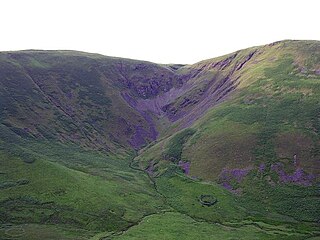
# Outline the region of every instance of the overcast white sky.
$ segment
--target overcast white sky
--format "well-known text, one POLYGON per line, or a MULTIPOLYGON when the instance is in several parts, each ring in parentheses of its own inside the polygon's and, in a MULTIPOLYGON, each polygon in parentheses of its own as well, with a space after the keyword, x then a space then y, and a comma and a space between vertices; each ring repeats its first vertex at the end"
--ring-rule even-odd
POLYGON ((0 0, 0 51, 31 49, 69 49, 100 53, 105 55, 147 60, 160 63, 193 63, 201 60, 226 54, 239 49, 264 44, 283 39, 305 39, 320 40, 320 0, 314 0, 210 0, 109 0, 0 0))

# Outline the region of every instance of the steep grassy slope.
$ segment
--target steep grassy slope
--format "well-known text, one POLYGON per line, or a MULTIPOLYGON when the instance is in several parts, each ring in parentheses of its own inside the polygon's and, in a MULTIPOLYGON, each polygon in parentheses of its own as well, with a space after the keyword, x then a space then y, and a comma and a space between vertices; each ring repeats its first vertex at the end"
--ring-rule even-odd
MULTIPOLYGON (((243 74, 243 80, 239 79, 239 90, 237 94, 232 100, 225 103, 213 110, 202 120, 195 127, 201 130, 195 136, 196 140, 185 149, 185 155, 190 161, 196 163, 191 168, 191 174, 199 175, 208 179, 216 179, 223 168, 253 168, 264 164, 266 169, 270 169, 271 165, 279 164, 291 172, 299 167, 310 174, 319 174, 320 144, 319 132, 320 114, 320 78, 316 70, 320 68, 319 56, 320 52, 320 47, 318 43, 282 42, 270 47, 268 50, 262 50, 261 56, 255 59, 257 67, 250 67, 243 74)), ((300 179, 292 179, 298 183, 300 179)))
POLYGON ((154 125, 148 117, 130 108, 121 95, 121 91, 127 91, 137 98, 144 98, 162 91, 168 85, 172 86, 172 71, 168 69, 152 63, 123 59, 106 57, 97 55, 68 51, 24 51, 20 52, 5 52, 0 54, 0 82, 1 90, 0 95, 1 123, 22 137, 52 139, 68 142, 72 142, 86 146, 112 151, 121 147, 126 147, 130 146, 139 147, 147 142, 156 139, 157 133, 154 125), (151 89, 153 82, 160 83, 151 89))
MULTIPOLYGON (((244 50, 222 58, 204 61, 192 67, 202 69, 207 68, 207 71, 215 71, 216 64, 224 63, 222 71, 233 72, 237 87, 232 96, 229 100, 210 110, 198 121, 192 127, 195 134, 183 144, 183 150, 180 158, 191 162, 190 175, 212 180, 217 180, 223 168, 253 168, 265 164, 267 168, 279 162, 289 168, 299 167, 311 174, 319 174, 319 137, 320 109, 319 96, 320 92, 319 75, 320 64, 319 59, 320 47, 318 42, 285 41, 262 47, 244 50), (239 64, 237 57, 242 58, 246 56, 247 62, 239 64)), ((152 147, 150 153, 155 152, 152 157, 160 160, 165 155, 173 140, 166 139, 152 147)), ((177 121, 172 127, 179 128, 185 125, 187 117, 177 121)), ((141 158, 148 155, 147 149, 141 158)), ((192 110, 189 115, 195 114, 192 110)))
MULTIPOLYGON (((36 160, 32 163, 26 163, 22 161, 23 157, 15 157, 4 152, 0 152, 1 173, 0 178, 0 224, 13 224, 30 223, 43 225, 54 224, 57 232, 61 227, 65 227, 67 232, 82 229, 83 233, 74 233, 74 237, 78 235, 90 236, 99 231, 116 231, 127 228, 138 221, 145 215, 158 212, 165 207, 162 197, 157 194, 147 176, 128 167, 130 156, 122 158, 91 151, 85 151, 78 147, 70 145, 63 145, 51 142, 41 143, 37 142, 33 144, 24 144, 24 148, 28 149, 28 153, 36 155, 36 160)), ((0 232, 0 238, 6 236, 0 232)))

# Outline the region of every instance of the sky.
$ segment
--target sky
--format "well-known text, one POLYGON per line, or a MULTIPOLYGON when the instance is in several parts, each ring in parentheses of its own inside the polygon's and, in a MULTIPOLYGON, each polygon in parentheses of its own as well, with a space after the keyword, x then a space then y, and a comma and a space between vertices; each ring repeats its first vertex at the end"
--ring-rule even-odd
POLYGON ((287 39, 320 40, 320 0, 314 0, 194 0, 74 0, 0 0, 0 51, 8 51, 29 49, 64 50, 76 50, 120 57, 151 61, 158 63, 194 63, 198 61, 227 54, 237 50, 253 46, 267 44, 275 41, 287 39))

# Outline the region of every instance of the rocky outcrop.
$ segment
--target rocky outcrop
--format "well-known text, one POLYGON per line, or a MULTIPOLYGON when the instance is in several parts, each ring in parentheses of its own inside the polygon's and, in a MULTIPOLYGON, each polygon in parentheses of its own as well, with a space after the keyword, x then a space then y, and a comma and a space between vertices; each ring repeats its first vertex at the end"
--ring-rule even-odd
POLYGON ((241 57, 238 52, 228 56, 226 58, 216 62, 209 60, 193 65, 174 67, 161 67, 156 70, 154 65, 149 66, 140 64, 136 67, 131 66, 134 70, 145 71, 145 75, 139 75, 129 72, 125 64, 120 65, 119 71, 123 77, 122 82, 126 87, 122 94, 122 96, 129 105, 146 118, 148 115, 150 129, 156 130, 156 125, 153 120, 154 118, 165 118, 172 122, 179 122, 181 129, 189 126, 206 113, 208 109, 223 101, 237 88, 239 76, 238 73, 255 55, 257 51, 253 51, 248 54, 241 57))

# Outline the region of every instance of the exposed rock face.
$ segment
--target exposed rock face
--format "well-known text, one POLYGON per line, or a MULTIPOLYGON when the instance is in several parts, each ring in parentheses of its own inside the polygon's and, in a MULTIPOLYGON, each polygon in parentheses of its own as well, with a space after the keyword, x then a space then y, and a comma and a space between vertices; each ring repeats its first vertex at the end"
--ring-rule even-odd
POLYGON ((153 98, 161 93, 169 91, 174 85, 175 75, 173 71, 169 68, 163 67, 159 65, 150 63, 141 63, 133 64, 130 62, 120 61, 117 67, 119 74, 118 80, 124 85, 127 90, 128 88, 133 95, 143 99, 153 98))
POLYGON ((149 127, 148 129, 144 129, 142 125, 139 125, 135 126, 135 132, 129 142, 135 149, 137 149, 143 145, 146 144, 145 139, 147 138, 152 140, 156 140, 158 133, 154 122, 150 114, 144 109, 140 107, 137 107, 137 102, 128 94, 123 92, 122 96, 125 101, 133 108, 137 110, 142 117, 144 118, 147 123, 149 127))
POLYGON ((126 71, 122 70, 127 88, 122 96, 126 96, 125 100, 135 109, 139 112, 143 112, 149 116, 164 117, 173 122, 179 121, 181 128, 188 127, 198 119, 205 114, 208 109, 221 102, 226 99, 237 86, 238 75, 243 66, 249 62, 257 52, 253 51, 247 55, 239 57, 238 53, 233 54, 219 61, 215 62, 208 60, 194 65, 184 66, 175 69, 171 68, 161 68, 161 74, 154 72, 153 66, 149 69, 145 66, 139 66, 138 69, 142 69, 154 75, 146 77, 142 75, 139 80, 136 76, 132 78, 126 76, 126 71), (132 104, 133 99, 136 103, 132 104), (131 101, 127 100, 131 97, 131 101))

